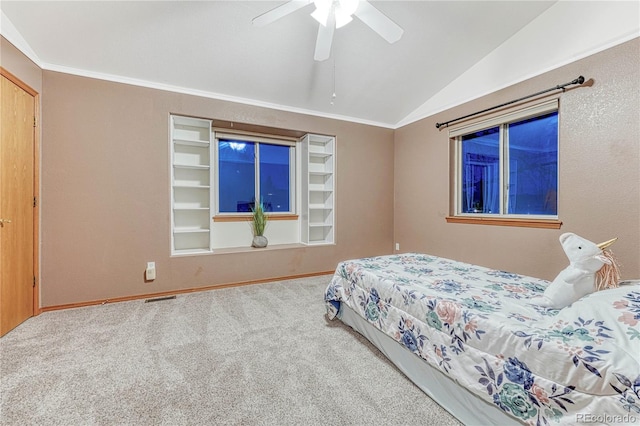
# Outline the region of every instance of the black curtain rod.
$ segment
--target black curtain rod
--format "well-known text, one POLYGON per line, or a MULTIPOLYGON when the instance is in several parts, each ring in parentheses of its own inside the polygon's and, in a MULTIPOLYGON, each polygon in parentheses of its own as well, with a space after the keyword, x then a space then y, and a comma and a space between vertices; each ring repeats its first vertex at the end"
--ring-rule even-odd
POLYGON ((579 77, 570 82, 547 89, 518 99, 514 100, 492 107, 470 114, 442 123, 436 123, 435 127, 439 129, 444 126, 448 127, 450 123, 458 121, 477 115, 496 109, 533 97, 555 90, 561 90, 565 91, 565 87, 571 85, 578 84, 580 85, 584 83, 585 79, 583 76, 579 76, 579 77))

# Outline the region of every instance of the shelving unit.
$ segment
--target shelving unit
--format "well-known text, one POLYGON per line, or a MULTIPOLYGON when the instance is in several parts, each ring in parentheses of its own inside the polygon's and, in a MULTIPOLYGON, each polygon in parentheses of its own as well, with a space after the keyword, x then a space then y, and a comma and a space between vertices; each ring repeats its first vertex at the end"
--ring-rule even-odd
POLYGON ((212 151, 211 146, 211 120, 172 115, 170 121, 171 171, 171 198, 172 254, 184 254, 203 253, 211 251, 211 201, 210 180, 212 151))
POLYGON ((301 186, 302 190, 301 197, 301 242, 308 245, 329 244, 334 244, 335 212, 334 192, 335 188, 335 137, 309 134, 303 138, 301 146, 301 186))

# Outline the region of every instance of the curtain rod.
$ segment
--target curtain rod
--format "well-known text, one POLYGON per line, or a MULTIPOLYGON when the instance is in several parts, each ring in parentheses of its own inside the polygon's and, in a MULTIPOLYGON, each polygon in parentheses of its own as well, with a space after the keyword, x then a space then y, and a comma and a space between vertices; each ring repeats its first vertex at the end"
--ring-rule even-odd
POLYGON ((435 127, 439 129, 444 126, 447 127, 452 123, 458 121, 496 109, 527 99, 533 97, 555 90, 561 90, 565 91, 565 87, 571 85, 578 84, 580 85, 584 83, 585 79, 583 76, 579 76, 579 77, 570 82, 560 85, 529 95, 492 107, 476 112, 441 123, 436 123, 435 127))

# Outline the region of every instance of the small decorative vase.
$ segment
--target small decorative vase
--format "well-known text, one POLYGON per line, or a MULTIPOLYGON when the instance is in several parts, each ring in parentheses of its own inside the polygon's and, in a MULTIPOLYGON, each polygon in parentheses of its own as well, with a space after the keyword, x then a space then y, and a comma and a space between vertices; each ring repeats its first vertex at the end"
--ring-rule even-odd
POLYGON ((267 246, 268 242, 267 238, 264 236, 254 236, 252 243, 252 247, 259 248, 263 248, 267 246))

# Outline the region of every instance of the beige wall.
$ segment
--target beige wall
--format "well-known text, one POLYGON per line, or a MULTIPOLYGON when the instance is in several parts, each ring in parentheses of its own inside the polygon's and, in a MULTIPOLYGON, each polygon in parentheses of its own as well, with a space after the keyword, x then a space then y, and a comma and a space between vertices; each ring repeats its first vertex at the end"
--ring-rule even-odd
POLYGON ((617 236, 620 240, 611 248, 621 264, 623 278, 640 278, 640 39, 636 39, 500 91, 406 126, 395 132, 395 196, 394 237, 402 251, 419 251, 548 279, 552 279, 568 262, 558 242, 559 235, 564 232, 573 232, 597 242, 617 236), (447 130, 436 130, 435 124, 503 103, 573 80, 580 75, 593 80, 593 86, 569 90, 560 97, 559 216, 563 223, 561 230, 554 230, 446 223, 445 218, 449 213, 449 146, 447 130))
POLYGON ((393 238, 393 130, 121 84, 48 71, 44 71, 42 167, 42 307, 261 279, 334 270, 337 262, 347 258, 391 253, 393 238), (333 135, 337 135, 337 166, 336 245, 300 248, 256 250, 244 253, 170 257, 170 213, 168 119, 170 113, 207 117, 333 135), (147 261, 156 261, 157 279, 151 283, 144 283, 143 272, 147 261))
POLYGON ((1 65, 42 94, 41 299, 43 307, 331 270, 341 259, 391 253, 393 241, 401 244, 401 251, 425 252, 550 279, 567 264, 557 239, 561 232, 573 231, 597 241, 620 236, 613 250, 621 261, 624 278, 640 278, 640 106, 640 43, 637 39, 509 88, 394 131, 386 129, 113 83, 41 70, 1 37, 1 65), (338 135, 337 200, 337 244, 333 246, 170 258, 168 113, 185 114, 338 135), (565 223, 560 230, 446 224, 449 197, 447 132, 436 130, 434 124, 572 80, 579 75, 594 79, 593 86, 568 91, 561 98, 560 219, 565 223), (143 283, 143 271, 147 260, 157 263, 158 277, 153 283, 143 283))

